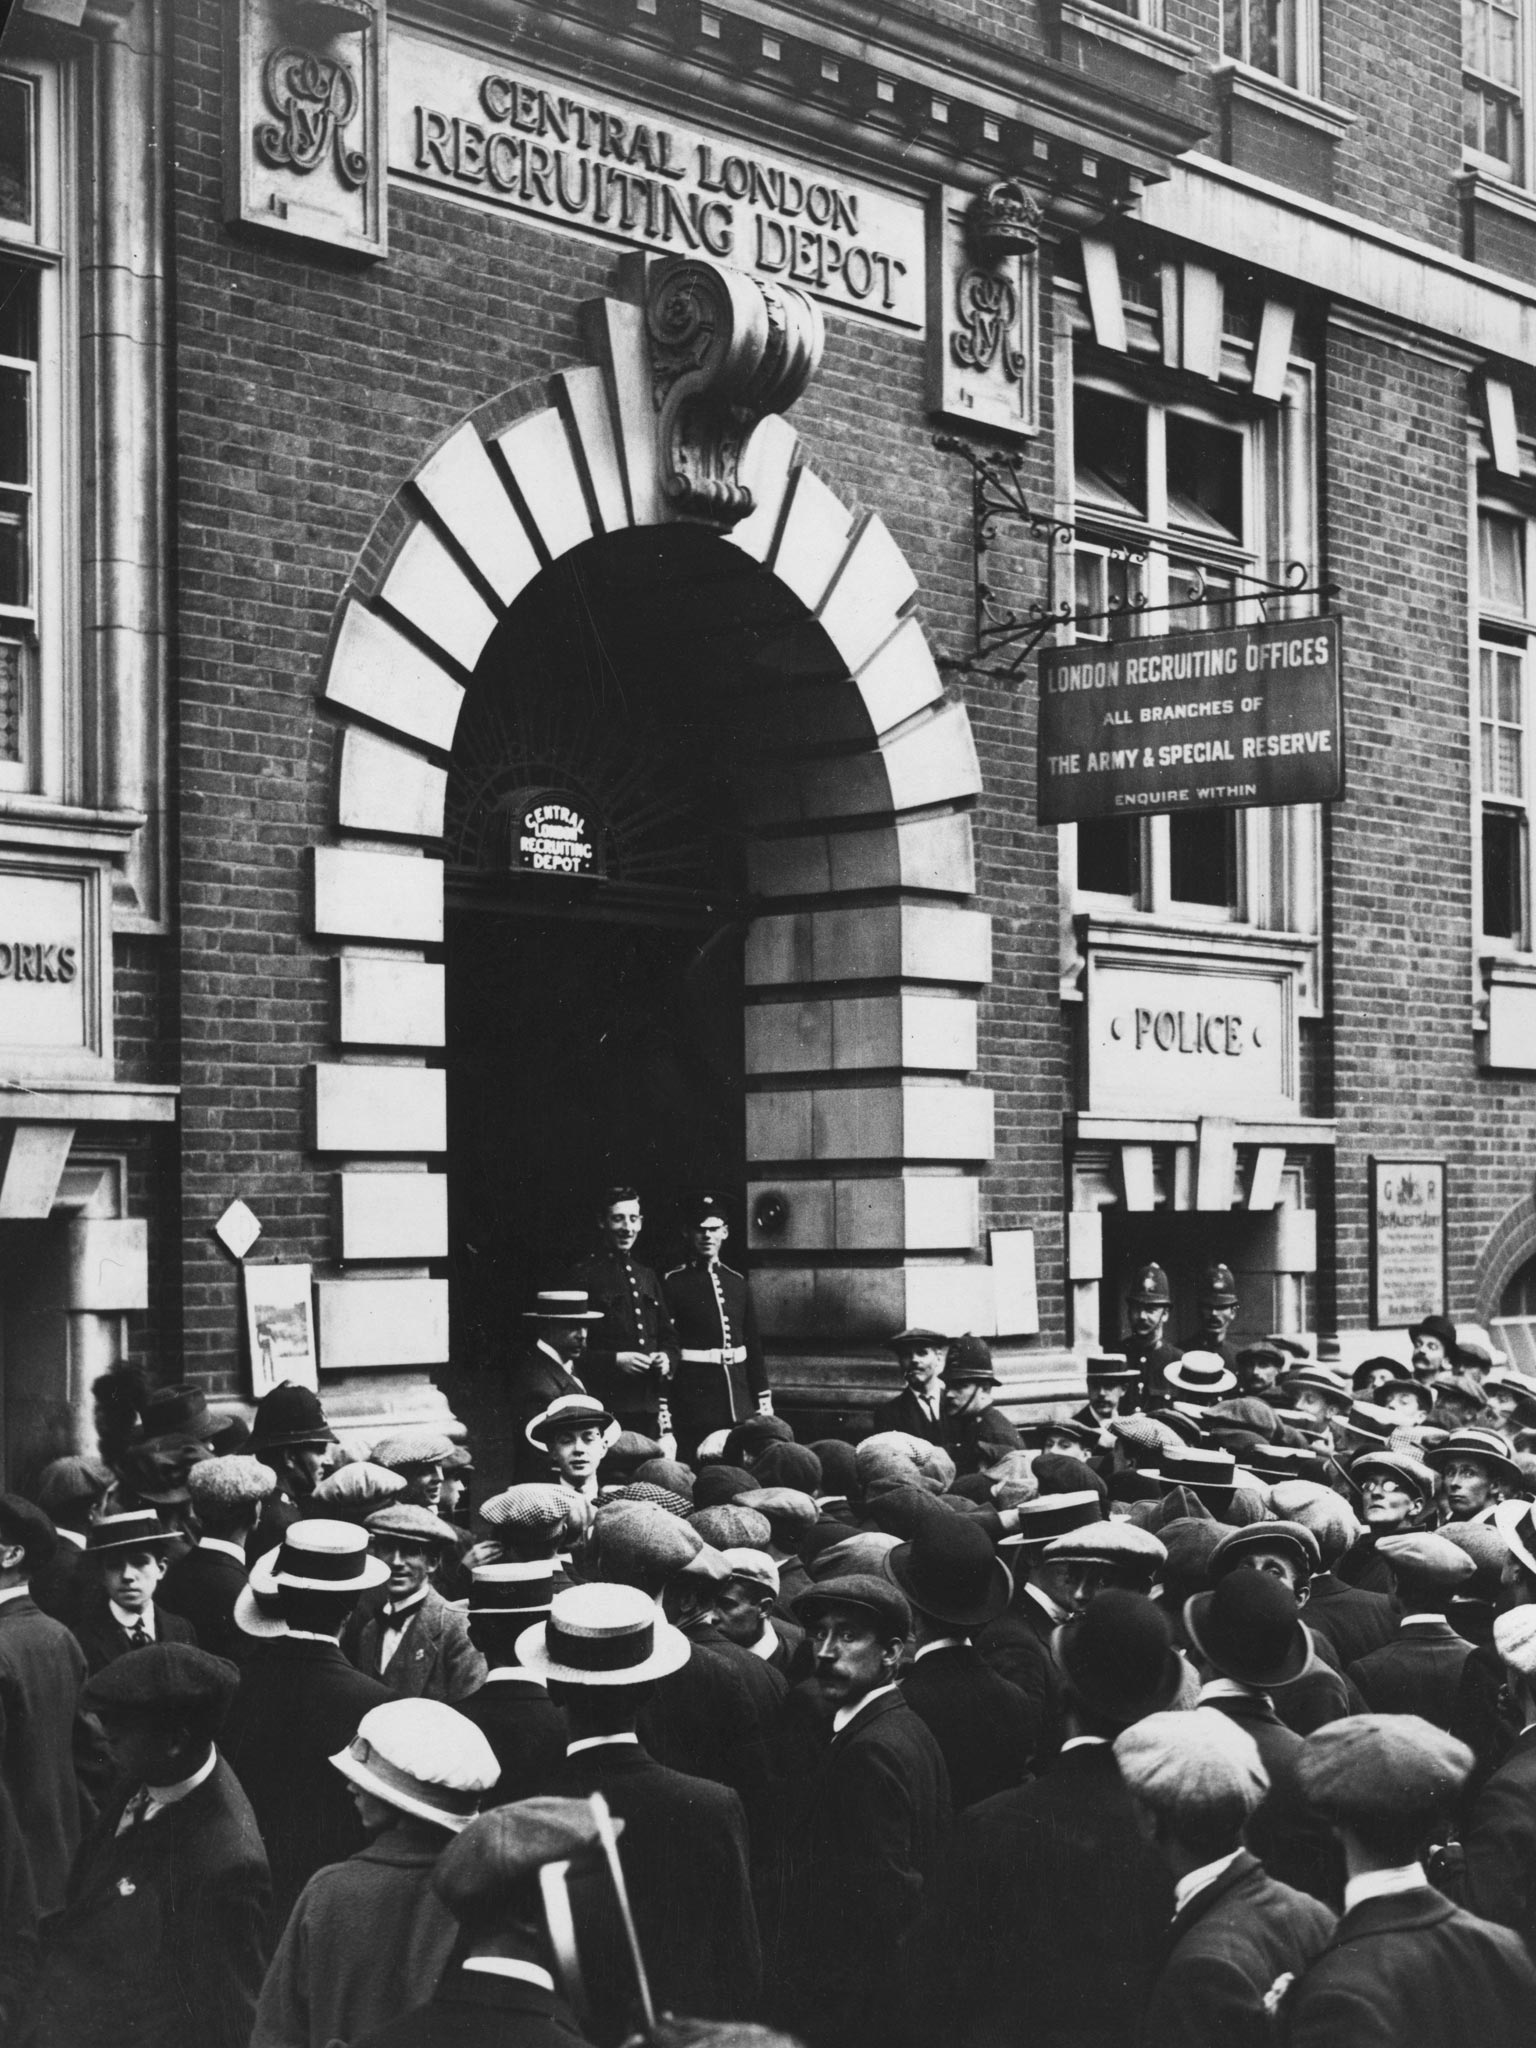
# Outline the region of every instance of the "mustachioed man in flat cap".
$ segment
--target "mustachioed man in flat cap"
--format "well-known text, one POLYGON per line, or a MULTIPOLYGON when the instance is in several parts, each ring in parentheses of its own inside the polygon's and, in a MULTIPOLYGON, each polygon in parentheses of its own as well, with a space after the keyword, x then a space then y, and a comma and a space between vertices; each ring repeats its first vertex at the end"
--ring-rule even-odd
POLYGON ((1167 1956, 1138 2035, 1141 2048, 1230 2048, 1237 2042, 1264 2038, 1269 2024, 1264 2001, 1278 1978, 1304 1970, 1332 1934, 1336 1915, 1320 1901, 1275 1879, 1251 1849, 1245 1827, 1268 1794, 1268 1778, 1253 1739, 1233 1722, 1205 1708, 1151 1715, 1122 1733, 1115 1743, 1116 1760, 1175 1883, 1176 1906, 1167 1956))
POLYGON ((1281 2005, 1281 2037, 1289 2048, 1340 2048, 1340 2044, 1410 2043, 1419 2048, 1525 2048, 1536 2032, 1536 1969, 1517 1935, 1454 1905, 1427 1881, 1422 1859, 1428 1842, 1442 1837, 1473 1761, 1466 1747, 1415 1714, 1352 1715, 1310 1735, 1301 1758, 1302 1787, 1313 1808, 1336 1829, 1348 1869, 1342 1917, 1329 1944, 1287 1990, 1281 2005))
POLYGON ((568 1716, 571 1738, 565 1762, 547 1789, 564 1797, 584 1799, 600 1791, 624 1826, 619 1855, 658 2007, 706 2018, 729 2018, 752 2010, 759 1992, 761 1962, 758 1926, 749 1881, 747 1825, 740 1798, 726 1786, 659 1765, 637 1732, 637 1721, 659 1682, 690 1662, 689 1640, 666 1620, 654 1598, 636 1586, 594 1581, 554 1593, 547 1622, 533 1624, 518 1641, 518 1660, 547 1684, 550 1697, 568 1716))
POLYGON ((265 1502, 276 1489, 276 1477, 269 1467, 252 1457, 238 1455, 206 1460, 190 1469, 187 1482, 198 1530, 196 1547, 173 1559, 158 1590, 157 1605, 191 1623, 199 1646, 240 1664, 253 1644, 234 1622, 234 1607, 247 1579, 246 1549, 265 1502))
POLYGON ((876 1408, 872 1418, 874 1432, 898 1431, 938 1445, 944 1442, 945 1418, 942 1380, 950 1338, 924 1327, 909 1327, 887 1340, 886 1348, 893 1353, 904 1384, 900 1392, 876 1408))
POLYGON ((370 1550, 388 1573, 383 1583, 362 1593, 340 1637, 343 1650, 360 1671, 379 1680, 397 1696, 424 1697, 452 1703, 478 1688, 485 1679, 485 1662, 470 1640, 464 1613, 447 1602, 430 1582, 434 1566, 457 1551, 456 1532, 428 1509, 402 1501, 377 1510, 366 1518, 370 1550))
POLYGON ((351 1742, 330 1759, 356 1809, 368 1843, 344 1862, 320 1869, 304 1887, 280 1940, 261 1991, 251 2048, 321 2048, 371 2030, 426 1999, 448 1961, 457 1934, 454 1922, 431 1888, 433 1870, 444 1849, 494 1794, 498 1765, 481 1732, 452 1708, 436 1700, 392 1700, 365 1713, 351 1742))
POLYGON ((149 2048, 246 2048, 265 1959, 265 1918, 269 1885, 267 1860, 250 1803, 214 1744, 239 1681, 236 1667, 185 1643, 160 1643, 116 1658, 89 1682, 83 1702, 98 1718, 120 1780, 75 1861, 64 1909, 47 1931, 39 1994, 36 2048, 102 2048, 131 2041, 149 2048))

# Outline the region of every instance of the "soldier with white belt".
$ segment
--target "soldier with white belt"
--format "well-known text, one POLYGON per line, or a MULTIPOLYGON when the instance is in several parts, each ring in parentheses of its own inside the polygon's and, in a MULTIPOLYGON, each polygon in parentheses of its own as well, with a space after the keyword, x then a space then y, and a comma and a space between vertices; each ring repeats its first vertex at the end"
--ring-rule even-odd
POLYGON ((672 1403, 672 1417, 680 1459, 691 1460, 700 1440, 717 1430, 728 1429, 754 1412, 772 1413, 772 1399, 748 1288, 744 1277, 719 1257, 729 1232, 722 1198, 706 1193, 693 1204, 685 1220, 694 1256, 664 1276, 663 1291, 680 1349, 672 1403))

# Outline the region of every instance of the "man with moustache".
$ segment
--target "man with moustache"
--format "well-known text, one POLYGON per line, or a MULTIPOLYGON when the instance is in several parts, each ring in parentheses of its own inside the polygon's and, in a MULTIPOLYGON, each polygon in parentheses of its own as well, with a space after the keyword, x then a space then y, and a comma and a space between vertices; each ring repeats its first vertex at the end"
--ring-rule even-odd
POLYGON ((950 1339, 933 1330, 915 1327, 902 1330, 889 1340, 888 1347, 895 1356, 904 1381, 903 1391, 876 1409, 873 1418, 874 1432, 898 1431, 938 1445, 944 1441, 944 1400, 943 1375, 950 1339))

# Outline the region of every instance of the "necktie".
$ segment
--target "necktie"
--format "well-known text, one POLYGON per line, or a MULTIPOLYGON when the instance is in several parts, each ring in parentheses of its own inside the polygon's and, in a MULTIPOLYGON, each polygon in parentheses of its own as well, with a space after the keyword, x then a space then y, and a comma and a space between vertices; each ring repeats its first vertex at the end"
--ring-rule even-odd
POLYGON ((143 1819, 150 1800, 150 1792, 148 1786, 143 1786, 133 1794, 127 1803, 116 1827, 115 1834, 120 1836, 139 1824, 143 1819))
POLYGON ((146 1626, 141 1618, 135 1625, 129 1636, 130 1646, 134 1649, 151 1646, 152 1640, 146 1626))

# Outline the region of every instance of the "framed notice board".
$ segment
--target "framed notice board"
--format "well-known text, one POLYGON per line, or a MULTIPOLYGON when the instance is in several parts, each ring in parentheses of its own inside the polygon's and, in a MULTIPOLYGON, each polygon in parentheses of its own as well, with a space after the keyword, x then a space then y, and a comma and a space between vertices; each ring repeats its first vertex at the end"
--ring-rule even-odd
POLYGON ((1431 1314, 1445 1315, 1447 1295, 1447 1169, 1444 1161, 1410 1157, 1370 1158, 1370 1325, 1380 1329, 1405 1328, 1431 1314))

